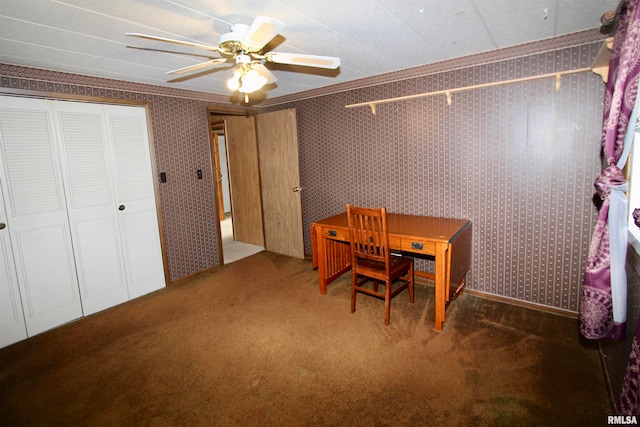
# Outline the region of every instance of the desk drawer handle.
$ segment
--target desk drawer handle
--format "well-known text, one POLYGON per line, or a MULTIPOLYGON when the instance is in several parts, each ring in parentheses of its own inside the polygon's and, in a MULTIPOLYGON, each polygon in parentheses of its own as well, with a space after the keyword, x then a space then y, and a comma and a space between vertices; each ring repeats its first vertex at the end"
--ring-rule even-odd
POLYGON ((338 236, 337 235, 337 232, 334 230, 328 230, 328 235, 334 237, 338 236))
POLYGON ((411 245, 412 249, 418 250, 422 250, 424 249, 424 245, 421 243, 416 242, 412 242, 411 245))

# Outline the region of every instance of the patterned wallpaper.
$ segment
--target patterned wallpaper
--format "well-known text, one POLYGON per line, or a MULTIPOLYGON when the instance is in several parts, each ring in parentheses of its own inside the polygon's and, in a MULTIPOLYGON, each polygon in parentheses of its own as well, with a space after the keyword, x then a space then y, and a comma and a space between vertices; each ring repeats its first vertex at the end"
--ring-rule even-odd
MULTIPOLYGON (((592 203, 593 183, 599 171, 599 140, 602 119, 603 81, 590 71, 562 77, 559 92, 552 78, 455 93, 449 106, 444 95, 378 105, 375 116, 368 107, 347 110, 344 105, 355 103, 479 84, 590 66, 599 50, 600 41, 571 47, 477 65, 279 105, 268 109, 297 108, 306 252, 311 252, 308 227, 313 221, 344 211, 346 203, 374 206, 385 205, 390 212, 410 214, 468 218, 474 225, 472 265, 467 284, 470 289, 571 312, 578 310, 579 291, 596 212, 592 203)), ((418 260, 417 268, 433 271, 432 260, 418 260)))
MULTIPOLYGON (((473 260, 466 286, 475 290, 570 312, 577 312, 578 292, 596 212, 591 202, 593 182, 599 171, 599 138, 602 116, 603 82, 590 72, 563 77, 560 91, 556 92, 554 79, 539 80, 453 94, 450 107, 442 96, 379 105, 375 116, 368 108, 345 109, 348 104, 590 66, 598 51, 603 37, 589 33, 571 36, 385 75, 264 102, 265 111, 295 107, 298 113, 305 251, 310 254, 309 224, 316 220, 343 211, 347 202, 372 206, 385 205, 392 212, 468 218, 474 222, 473 260)), ((152 113, 155 159, 158 171, 167 173, 168 182, 158 185, 164 236, 171 282, 216 266, 219 261, 217 231, 208 144, 206 106, 226 104, 226 97, 0 64, 0 87, 36 93, 49 92, 149 102, 152 113), (195 170, 202 169, 206 178, 198 182, 195 170)), ((418 268, 433 269, 429 260, 419 260, 418 268)))
POLYGON ((153 96, 151 100, 153 126, 156 144, 157 167, 158 173, 166 172, 167 182, 158 184, 161 196, 162 212, 166 237, 166 246, 169 253, 169 268, 172 281, 193 274, 219 264, 218 237, 215 203, 215 195, 212 183, 212 170, 209 145, 207 103, 188 99, 153 96), (196 179, 199 168, 203 173, 203 179, 196 179))

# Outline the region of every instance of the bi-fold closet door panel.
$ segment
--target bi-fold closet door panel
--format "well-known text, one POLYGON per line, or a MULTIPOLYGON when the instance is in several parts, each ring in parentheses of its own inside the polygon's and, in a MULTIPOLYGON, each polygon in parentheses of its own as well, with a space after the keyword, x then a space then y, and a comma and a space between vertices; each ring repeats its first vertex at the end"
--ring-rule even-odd
POLYGON ((9 345, 27 338, 27 334, 20 295, 18 285, 11 241, 9 237, 9 233, 6 229, 7 216, 0 188, 0 348, 9 345))
POLYGON ((122 243, 123 257, 129 295, 129 299, 136 298, 165 286, 165 279, 153 180, 153 174, 145 109, 111 105, 104 106, 107 119, 108 131, 113 142, 112 151, 116 193, 120 236, 122 243))
MULTIPOLYGON (((0 164, 0 178, 6 211, 6 227, 0 231, 4 236, 9 235, 13 251, 14 269, 19 286, 19 299, 23 312, 27 334, 31 336, 82 316, 82 309, 79 293, 61 171, 59 153, 53 121, 54 112, 49 101, 2 97, 0 101, 0 149, 2 157, 0 164)), ((2 342, 8 341, 3 332, 2 342)))
POLYGON ((58 135, 62 152, 61 159, 72 239, 75 249, 74 253, 84 314, 88 315, 129 300, 122 253, 118 222, 118 209, 112 166, 112 157, 107 143, 109 136, 102 105, 67 102, 54 102, 58 135))

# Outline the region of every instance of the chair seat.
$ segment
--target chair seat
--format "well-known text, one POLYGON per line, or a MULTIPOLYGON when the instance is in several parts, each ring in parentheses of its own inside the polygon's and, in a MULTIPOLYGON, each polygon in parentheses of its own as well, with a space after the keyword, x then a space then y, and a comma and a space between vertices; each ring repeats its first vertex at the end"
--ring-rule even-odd
MULTIPOLYGON (((413 261, 411 258, 400 256, 390 256, 391 263, 390 268, 390 276, 395 279, 402 274, 404 274, 413 261)), ((362 268, 375 271, 381 273, 385 273, 385 265, 383 262, 379 262, 365 259, 360 259, 358 263, 358 269, 362 268)))

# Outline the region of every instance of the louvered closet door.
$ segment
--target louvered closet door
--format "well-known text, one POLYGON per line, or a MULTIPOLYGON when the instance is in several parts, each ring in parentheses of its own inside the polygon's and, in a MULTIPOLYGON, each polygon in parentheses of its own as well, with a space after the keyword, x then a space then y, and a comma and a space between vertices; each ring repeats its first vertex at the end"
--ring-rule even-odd
POLYGON ((0 348, 7 346, 27 338, 27 334, 19 290, 9 232, 6 226, 7 222, 7 218, 0 187, 0 348))
POLYGON ((67 202, 76 264, 84 314, 88 315, 119 304, 129 299, 122 255, 118 221, 118 213, 113 182, 111 163, 109 152, 103 105, 56 101, 53 106, 59 124, 58 128, 61 145, 61 160, 65 182, 67 202))
POLYGON ((73 258, 73 253, 53 123, 53 111, 49 101, 4 97, 0 97, 0 179, 5 200, 8 227, 12 241, 16 271, 22 300, 22 304, 28 335, 33 335, 83 316, 73 258))
POLYGON ((165 286, 165 279, 154 190, 146 112, 146 108, 106 105, 105 109, 107 120, 107 127, 110 138, 113 142, 112 150, 114 173, 116 180, 116 195, 120 233, 129 293, 129 298, 135 298, 161 288, 165 286))

